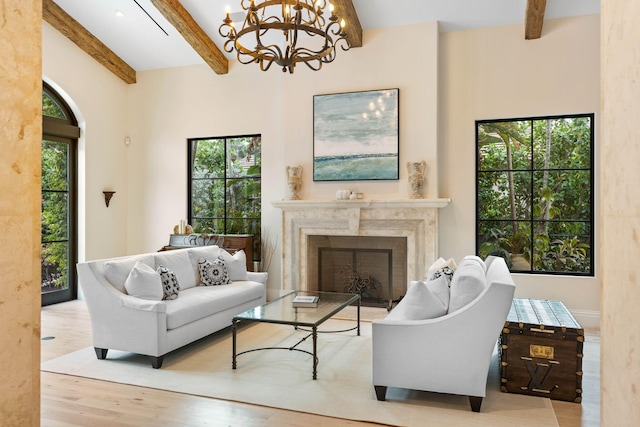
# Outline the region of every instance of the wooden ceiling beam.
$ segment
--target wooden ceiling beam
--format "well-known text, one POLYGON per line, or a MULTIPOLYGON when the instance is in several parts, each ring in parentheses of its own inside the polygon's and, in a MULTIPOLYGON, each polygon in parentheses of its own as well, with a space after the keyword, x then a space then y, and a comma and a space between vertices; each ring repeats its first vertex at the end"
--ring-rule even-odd
POLYGON ((525 23, 525 39, 528 40, 537 39, 541 37, 546 5, 546 0, 527 0, 525 23))
POLYGON ((84 27, 69 15, 52 0, 42 0, 43 19, 61 33, 110 71, 128 84, 136 83, 136 71, 112 51, 84 27))
POLYGON ((151 2, 158 10, 175 28, 212 69, 216 74, 228 74, 228 61, 226 57, 196 22, 186 9, 184 8, 178 0, 151 0, 151 2))
POLYGON ((353 48, 358 47, 362 47, 363 43, 363 32, 361 24, 352 0, 333 0, 333 4, 335 8, 336 13, 340 18, 345 20, 346 25, 345 29, 351 46, 353 48))

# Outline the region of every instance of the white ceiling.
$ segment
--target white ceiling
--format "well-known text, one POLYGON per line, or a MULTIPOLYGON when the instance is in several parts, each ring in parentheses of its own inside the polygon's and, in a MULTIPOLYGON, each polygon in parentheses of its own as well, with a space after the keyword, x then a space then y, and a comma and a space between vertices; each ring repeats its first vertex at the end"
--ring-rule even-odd
MULTIPOLYGON (((53 0, 62 8, 132 67, 138 71, 203 63, 202 59, 154 7, 149 0, 53 0), (116 9, 125 13, 123 17, 116 16, 116 9)), ((440 30, 444 32, 520 23, 524 21, 526 0, 352 0, 364 29, 398 26, 433 21, 440 21, 440 30)), ((240 0, 179 0, 196 21, 222 51, 223 40, 218 33, 218 28, 222 22, 226 5, 230 5, 232 13, 241 11, 240 0)), ((545 19, 600 13, 600 0, 547 0, 545 19)), ((234 57, 230 54, 226 54, 231 61, 234 57)))

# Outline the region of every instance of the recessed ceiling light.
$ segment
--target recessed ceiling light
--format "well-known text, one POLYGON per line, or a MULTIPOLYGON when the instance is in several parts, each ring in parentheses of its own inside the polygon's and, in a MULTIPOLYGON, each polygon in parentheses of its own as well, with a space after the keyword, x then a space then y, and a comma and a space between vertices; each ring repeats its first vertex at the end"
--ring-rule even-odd
POLYGON ((115 11, 115 15, 118 17, 124 17, 124 15, 125 15, 123 11, 119 9, 116 9, 115 11))

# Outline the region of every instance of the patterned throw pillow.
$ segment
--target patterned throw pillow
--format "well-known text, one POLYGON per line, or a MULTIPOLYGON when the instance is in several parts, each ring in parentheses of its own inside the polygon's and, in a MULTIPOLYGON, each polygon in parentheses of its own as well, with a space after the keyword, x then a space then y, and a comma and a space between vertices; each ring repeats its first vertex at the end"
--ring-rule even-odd
POLYGON ((232 282, 229 277, 229 274, 226 266, 223 260, 219 257, 212 262, 202 258, 199 259, 199 270, 202 284, 206 286, 211 286, 231 284, 232 282))
POLYGON ((454 273, 454 271, 449 266, 445 266, 441 268, 433 272, 433 273, 429 279, 430 280, 434 280, 442 276, 445 276, 450 283, 453 277, 454 273))
POLYGON ((180 287, 177 277, 172 270, 162 265, 160 265, 157 270, 160 275, 163 287, 164 297, 163 299, 168 300, 172 300, 177 298, 180 287))
POLYGON ((426 281, 431 281, 443 276, 447 277, 449 284, 453 278, 454 273, 457 267, 455 260, 452 258, 446 260, 441 257, 433 263, 428 269, 426 277, 426 281))

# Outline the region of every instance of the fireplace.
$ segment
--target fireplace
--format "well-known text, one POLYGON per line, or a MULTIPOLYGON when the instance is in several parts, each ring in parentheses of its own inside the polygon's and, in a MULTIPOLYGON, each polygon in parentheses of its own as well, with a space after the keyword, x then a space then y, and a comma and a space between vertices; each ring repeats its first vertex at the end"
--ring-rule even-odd
POLYGON ((361 295, 363 305, 390 307, 393 301, 397 301, 406 293, 407 275, 406 237, 366 236, 343 236, 311 235, 308 239, 307 261, 308 269, 308 290, 314 290, 336 292, 357 293, 361 295))
POLYGON ((304 200, 278 201, 271 204, 282 210, 282 289, 310 290, 314 284, 312 277, 317 276, 317 265, 312 265, 309 254, 313 249, 309 243, 313 236, 371 237, 401 238, 405 249, 405 259, 397 262, 392 259, 392 264, 405 265, 406 277, 399 279, 406 285, 407 281, 421 279, 425 277, 427 267, 437 258, 438 228, 438 209, 446 207, 450 199, 373 200, 361 200, 336 200, 332 201, 304 200))

